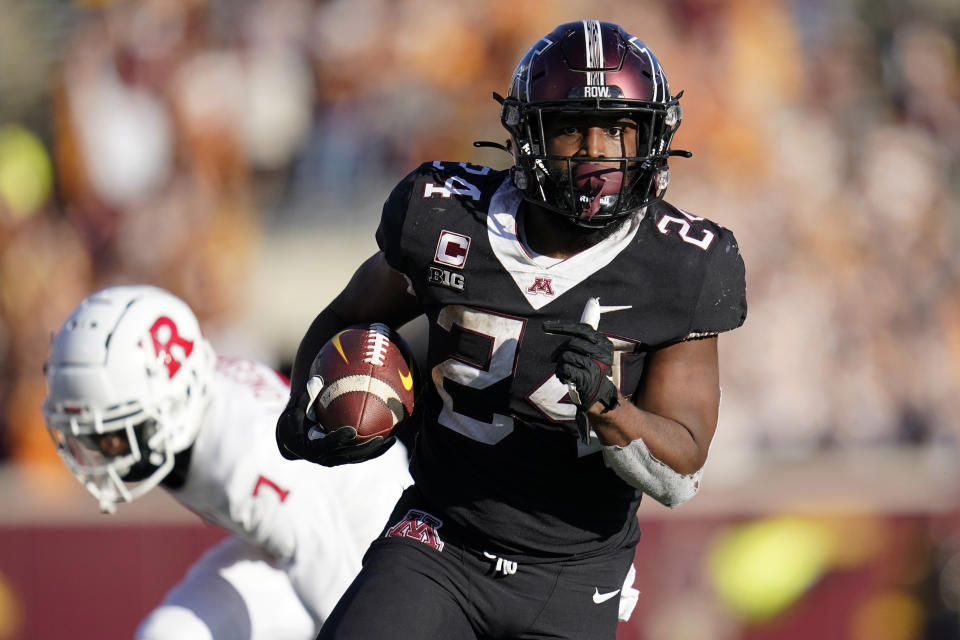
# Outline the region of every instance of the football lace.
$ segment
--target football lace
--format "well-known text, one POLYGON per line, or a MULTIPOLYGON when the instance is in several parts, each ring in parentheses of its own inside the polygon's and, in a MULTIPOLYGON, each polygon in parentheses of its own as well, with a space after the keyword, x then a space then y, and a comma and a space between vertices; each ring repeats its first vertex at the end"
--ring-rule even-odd
POLYGON ((364 346, 364 351, 363 362, 371 364, 375 366, 384 366, 385 360, 390 342, 388 337, 389 333, 389 327, 380 323, 373 323, 367 333, 366 340, 364 346))

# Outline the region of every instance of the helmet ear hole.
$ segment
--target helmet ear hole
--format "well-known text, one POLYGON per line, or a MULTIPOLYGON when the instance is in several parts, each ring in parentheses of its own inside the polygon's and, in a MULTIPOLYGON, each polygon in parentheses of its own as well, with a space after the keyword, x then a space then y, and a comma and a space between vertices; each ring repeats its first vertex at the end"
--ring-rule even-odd
POLYGON ((505 102, 501 109, 501 119, 506 128, 513 128, 519 126, 521 121, 520 110, 516 102, 505 102))
POLYGON ((527 175, 523 170, 516 166, 511 168, 511 178, 514 185, 518 190, 525 191, 528 187, 528 180, 527 175))
POLYGON ((678 102, 677 104, 672 105, 668 108, 664 119, 664 123, 666 126, 671 128, 680 123, 682 118, 682 109, 678 102))
POLYGON ((670 173, 668 168, 664 168, 657 171, 656 182, 655 182, 658 193, 666 190, 669 184, 670 180, 670 173))

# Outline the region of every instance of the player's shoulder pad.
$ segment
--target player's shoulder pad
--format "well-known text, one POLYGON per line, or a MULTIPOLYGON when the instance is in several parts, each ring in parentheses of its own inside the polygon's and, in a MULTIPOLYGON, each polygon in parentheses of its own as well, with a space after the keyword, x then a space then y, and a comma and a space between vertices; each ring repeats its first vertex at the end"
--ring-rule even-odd
POLYGON ((697 248, 707 253, 711 253, 719 247, 731 241, 735 243, 732 232, 724 227, 704 217, 693 214, 664 201, 658 201, 649 208, 647 213, 655 227, 666 240, 680 247, 686 246, 692 249, 697 248))
POLYGON ((486 211, 491 197, 503 181, 506 172, 464 162, 434 161, 424 163, 411 172, 394 188, 384 205, 380 226, 377 232, 377 243, 390 260, 399 247, 404 229, 414 227, 424 215, 434 219, 446 212, 452 214, 458 211, 479 212, 486 211))
POLYGON ((433 161, 422 164, 398 183, 389 196, 384 206, 383 215, 401 223, 406 216, 420 208, 416 206, 421 201, 437 200, 458 201, 464 203, 483 203, 488 202, 493 193, 503 181, 505 171, 463 162, 433 161))
POLYGON ((693 251, 680 262, 700 272, 691 282, 700 282, 698 299, 692 314, 688 338, 710 335, 736 328, 745 321, 747 308, 746 297, 745 267, 737 241, 732 231, 706 218, 692 214, 665 202, 660 202, 651 208, 652 222, 665 240, 681 251, 693 251))
POLYGON ((460 201, 477 203, 488 200, 493 191, 500 185, 505 171, 495 170, 489 167, 462 162, 440 161, 423 163, 414 173, 418 176, 414 183, 413 196, 418 196, 422 199, 455 199, 460 201))
POLYGON ((231 357, 218 353, 214 375, 222 383, 231 387, 229 393, 245 397, 255 404, 274 407, 278 402, 281 407, 286 404, 289 394, 289 382, 285 376, 268 365, 249 359, 231 357))

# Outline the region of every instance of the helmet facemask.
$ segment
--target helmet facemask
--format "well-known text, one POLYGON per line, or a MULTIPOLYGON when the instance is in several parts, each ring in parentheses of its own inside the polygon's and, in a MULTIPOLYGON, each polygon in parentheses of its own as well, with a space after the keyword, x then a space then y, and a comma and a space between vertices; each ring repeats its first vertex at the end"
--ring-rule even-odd
POLYGON ((146 418, 140 412, 138 422, 130 418, 105 424, 100 420, 85 423, 78 421, 76 416, 65 416, 66 420, 48 419, 48 430, 62 459, 86 489, 98 500, 101 510, 106 513, 115 513, 117 503, 133 501, 157 486, 174 466, 175 454, 170 443, 164 441, 156 419, 146 418))
POLYGON ((640 208, 661 197, 669 182, 668 158, 670 142, 679 124, 680 107, 675 97, 668 106, 637 103, 641 101, 602 101, 523 104, 507 97, 501 111, 502 124, 510 131, 515 158, 514 183, 537 205, 562 216, 581 228, 598 229, 632 215, 640 208), (596 118, 601 121, 622 119, 631 122, 636 131, 635 144, 623 149, 622 155, 601 157, 554 155, 549 153, 551 120, 566 117, 596 118))

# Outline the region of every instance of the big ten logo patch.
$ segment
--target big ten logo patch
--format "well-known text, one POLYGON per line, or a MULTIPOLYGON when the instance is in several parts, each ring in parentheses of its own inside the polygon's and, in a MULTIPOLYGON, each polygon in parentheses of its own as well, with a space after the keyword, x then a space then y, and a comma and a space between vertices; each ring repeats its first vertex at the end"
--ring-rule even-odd
POLYGON ((432 266, 428 266, 428 283, 447 287, 459 291, 464 291, 465 279, 462 274, 432 266))
POLYGON ((411 539, 425 544, 439 551, 443 550, 444 543, 436 531, 443 525, 441 520, 423 511, 411 509, 406 514, 399 522, 389 528, 384 537, 395 537, 411 539))
POLYGON ((174 321, 169 317, 161 316, 154 323, 149 331, 155 353, 160 363, 166 367, 169 378, 173 377, 182 365, 181 360, 177 357, 184 358, 189 357, 194 347, 194 342, 186 339, 179 335, 178 329, 174 321))
POLYGON ((467 236, 445 230, 442 230, 440 235, 436 249, 434 261, 441 264, 461 269, 463 268, 466 261, 471 241, 471 239, 467 236))

